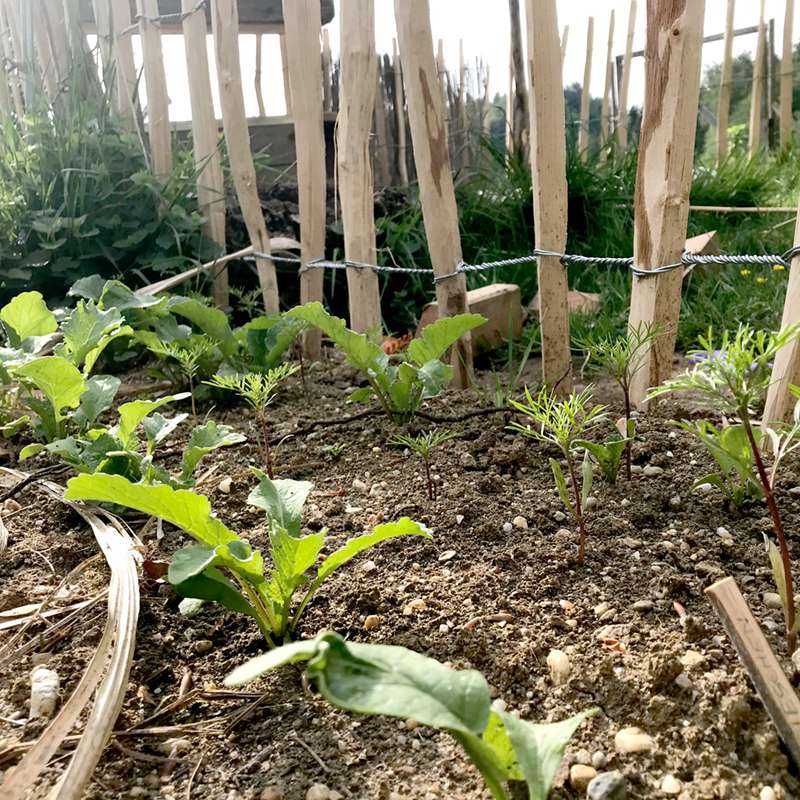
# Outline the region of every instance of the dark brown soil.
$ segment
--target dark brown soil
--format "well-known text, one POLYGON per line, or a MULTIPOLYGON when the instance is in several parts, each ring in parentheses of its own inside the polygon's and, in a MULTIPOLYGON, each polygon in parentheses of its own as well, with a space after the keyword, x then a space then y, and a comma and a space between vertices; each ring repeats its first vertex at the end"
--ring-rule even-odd
MULTIPOLYGON (((666 403, 640 420, 634 464, 663 468, 660 474, 610 486, 596 480, 586 565, 577 566, 575 533, 562 511, 547 463, 548 449, 508 432, 500 414, 454 424, 461 435, 435 454, 440 499, 430 503, 416 458, 386 444, 392 427, 380 417, 284 440, 277 452, 278 474, 316 483, 305 514, 308 529, 329 528, 331 548, 379 521, 409 515, 434 530, 432 541, 405 539, 383 544, 332 578, 309 608, 300 632, 304 638, 328 627, 351 639, 403 645, 459 667, 475 667, 485 674, 496 696, 527 719, 550 722, 594 706, 601 710, 574 736, 552 796, 576 797, 567 780, 568 765, 601 752, 610 768, 624 772, 630 798, 662 798, 661 781, 670 773, 682 783, 681 800, 756 798, 769 785, 780 799, 800 797, 800 781, 702 590, 722 575, 734 575, 775 650, 789 670, 779 611, 766 608, 761 595, 774 591, 761 535, 771 527, 762 504, 737 511, 725 507, 719 493, 692 494, 691 483, 711 466, 698 442, 668 425, 668 418, 696 413, 687 406, 666 403), (613 736, 627 726, 638 726, 656 740, 651 753, 616 754, 613 736), (553 687, 545 661, 555 647, 571 658, 572 674, 566 686, 553 687), (378 615, 378 628, 364 631, 366 616, 378 615), (633 610, 638 600, 652 603, 650 610, 633 610), (523 517, 528 529, 511 524, 515 517, 523 517)), ((165 584, 143 576, 138 645, 118 731, 163 725, 163 734, 121 734, 108 747, 86 797, 246 798, 273 797, 301 800, 316 782, 345 797, 384 800, 488 797, 474 770, 448 735, 385 718, 363 718, 334 710, 303 689, 299 671, 289 667, 251 686, 252 696, 215 695, 228 671, 262 648, 252 622, 210 607, 190 620, 178 615, 176 598, 165 584), (175 698, 187 670, 197 695, 180 710, 149 718, 175 698)), ((0 611, 39 601, 74 567, 97 552, 90 531, 74 514, 29 487, 5 515, 10 545, 0 558, 0 611)), ((200 471, 216 467, 201 486, 225 523, 260 546, 265 542, 263 515, 244 501, 254 481, 247 468, 259 459, 254 443, 211 455, 200 471), (230 476, 230 494, 218 488, 230 476)), ((356 379, 349 370, 329 363, 312 369, 306 387, 291 385, 271 413, 276 433, 351 413, 343 400, 356 379)), ((31 653, 0 670, 0 769, 11 767, 20 757, 15 744, 36 739, 42 724, 26 723, 31 653)), ((60 673, 66 697, 97 644, 104 617, 99 608, 80 617, 64 638, 33 651, 60 673)), ((488 376, 484 393, 445 396, 429 406, 436 414, 459 415, 492 397, 488 376)), ((796 550, 800 497, 787 491, 797 485, 795 464, 780 485, 780 503, 796 550)), ((167 560, 185 537, 169 529, 159 541, 152 525, 142 535, 148 560, 167 560)), ((103 588, 106 571, 101 562, 89 568, 67 592, 71 599, 88 598, 103 588)), ((217 411, 214 415, 256 437, 246 411, 217 411)), ((55 759, 33 797, 44 797, 66 762, 63 754, 55 759)), ((619 397, 602 386, 597 396, 619 410, 619 397)))

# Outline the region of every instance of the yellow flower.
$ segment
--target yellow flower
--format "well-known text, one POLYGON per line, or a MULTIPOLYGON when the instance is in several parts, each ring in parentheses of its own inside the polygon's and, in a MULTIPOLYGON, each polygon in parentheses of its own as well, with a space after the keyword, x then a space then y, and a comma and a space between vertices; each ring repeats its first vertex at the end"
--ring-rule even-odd
POLYGON ((773 264, 772 269, 773 271, 778 272, 783 271, 785 270, 785 266, 783 264, 779 264, 775 263, 777 264, 773 264))
POLYGON ((741 269, 739 274, 743 277, 748 277, 752 272, 748 269, 741 269))
POLYGON ((767 278, 763 276, 757 276, 756 279, 756 283, 761 284, 763 284, 767 282, 767 278))

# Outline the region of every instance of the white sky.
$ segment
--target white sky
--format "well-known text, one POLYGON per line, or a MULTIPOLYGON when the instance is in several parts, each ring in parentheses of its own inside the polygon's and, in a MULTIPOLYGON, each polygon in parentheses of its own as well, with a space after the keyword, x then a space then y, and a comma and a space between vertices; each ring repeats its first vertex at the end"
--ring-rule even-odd
MULTIPOLYGON (((508 8, 506 0, 430 0, 434 46, 438 38, 443 38, 446 63, 450 71, 458 71, 459 40, 463 38, 465 55, 469 64, 481 57, 490 67, 490 94, 505 93, 508 78, 509 40, 508 8)), ((582 81, 585 61, 588 10, 594 15, 594 47, 591 91, 596 97, 602 94, 605 76, 605 58, 610 11, 615 10, 614 55, 624 52, 630 0, 558 0, 559 26, 569 25, 569 36, 564 68, 564 85, 582 81)), ((188 94, 186 90, 186 69, 182 36, 165 36, 164 55, 171 104, 170 115, 173 120, 190 119, 188 94)), ((264 36, 263 50, 262 89, 267 115, 284 115, 285 108, 278 36, 264 36)), ((254 35, 243 35, 240 40, 243 82, 247 115, 257 116, 257 105, 254 85, 255 39, 254 35)), ((375 0, 376 18, 376 46, 380 53, 390 52, 395 31, 394 0, 375 0)), ((706 0, 705 35, 724 32, 726 0, 706 0)), ((759 8, 758 0, 740 0, 736 3, 735 28, 757 25, 759 8)), ((776 52, 780 58, 785 0, 766 0, 766 19, 775 18, 776 52)), ((631 104, 641 104, 643 95, 644 59, 635 59, 632 73, 629 100, 631 104)), ((634 50, 644 48, 646 0, 639 0, 634 50)), ((704 45, 703 67, 722 60, 722 41, 704 45)), ((328 27, 334 56, 339 50, 338 10, 343 0, 334 0, 337 15, 328 27)), ((734 54, 755 50, 755 35, 735 37, 734 54)), ((794 40, 800 39, 800 16, 795 14, 794 40)), ((210 36, 209 51, 212 73, 214 68, 210 36)), ((216 98, 216 76, 212 74, 212 87, 216 98)), ((138 56, 138 37, 134 37, 134 46, 138 56)), ((523 22, 525 2, 520 0, 523 22)))

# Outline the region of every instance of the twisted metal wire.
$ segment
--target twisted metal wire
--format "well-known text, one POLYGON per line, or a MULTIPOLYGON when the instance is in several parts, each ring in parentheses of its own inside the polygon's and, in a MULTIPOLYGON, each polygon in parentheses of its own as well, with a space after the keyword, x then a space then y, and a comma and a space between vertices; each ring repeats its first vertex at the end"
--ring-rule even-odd
POLYGON ((141 21, 159 27, 162 23, 169 22, 173 22, 179 24, 196 13, 204 8, 207 4, 209 0, 198 0, 194 7, 188 11, 161 15, 152 17, 136 14, 133 19, 133 24, 119 32, 116 36, 118 39, 136 32, 141 21))

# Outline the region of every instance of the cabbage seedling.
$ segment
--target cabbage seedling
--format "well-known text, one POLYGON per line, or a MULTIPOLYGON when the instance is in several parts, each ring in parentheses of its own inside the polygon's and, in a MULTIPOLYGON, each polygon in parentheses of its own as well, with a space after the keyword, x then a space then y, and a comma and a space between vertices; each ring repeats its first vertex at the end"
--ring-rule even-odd
POLYGON ((389 443, 407 447, 420 456, 423 461, 427 483, 428 499, 433 501, 437 499, 437 491, 431 476, 431 451, 446 442, 458 436, 455 431, 438 430, 416 435, 398 434, 389 439, 389 443))

